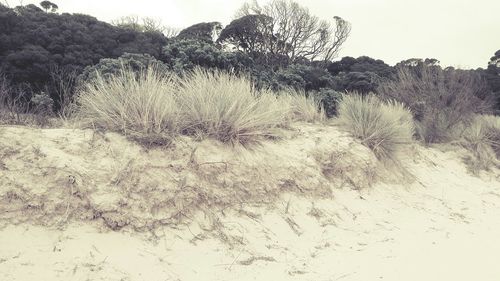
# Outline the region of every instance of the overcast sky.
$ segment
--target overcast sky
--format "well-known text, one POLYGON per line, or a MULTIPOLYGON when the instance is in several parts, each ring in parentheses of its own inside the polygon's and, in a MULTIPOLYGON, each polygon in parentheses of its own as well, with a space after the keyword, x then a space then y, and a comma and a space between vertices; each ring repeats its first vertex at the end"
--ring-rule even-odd
MULTIPOLYGON (((468 68, 486 67, 490 57, 500 48, 500 0, 295 0, 308 8, 312 14, 324 19, 331 19, 337 15, 352 23, 352 34, 341 50, 340 56, 351 56, 356 57, 364 55, 383 60, 392 65, 404 59, 413 58, 435 58, 441 61, 441 65, 468 68)), ((119 17, 129 15, 147 16, 161 19, 165 25, 182 28, 202 21, 219 21, 227 25, 236 11, 246 0, 51 0, 60 6, 60 12, 81 13, 88 14, 108 22, 119 17)), ((24 0, 24 4, 41 2, 24 0)), ((8 0, 13 5, 18 4, 17 0, 8 0)), ((262 0, 258 3, 266 3, 262 0)))

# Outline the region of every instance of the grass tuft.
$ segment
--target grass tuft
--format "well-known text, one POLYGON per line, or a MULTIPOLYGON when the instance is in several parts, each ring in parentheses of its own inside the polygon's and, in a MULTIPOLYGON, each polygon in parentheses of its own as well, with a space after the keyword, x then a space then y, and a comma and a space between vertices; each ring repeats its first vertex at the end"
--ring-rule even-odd
POLYGON ((178 132, 179 114, 179 109, 176 99, 177 78, 171 75, 160 73, 153 68, 146 69, 137 73, 130 69, 124 68, 116 75, 106 78, 99 74, 95 78, 85 85, 84 89, 79 94, 76 101, 79 106, 78 115, 96 127, 113 130, 147 142, 149 136, 157 141, 162 138, 169 139, 178 132))
POLYGON ((373 95, 363 96, 353 93, 344 96, 339 105, 338 113, 338 120, 352 135, 359 139, 368 147, 372 150, 379 159, 394 159, 395 153, 405 144, 411 143, 414 132, 413 118, 409 110, 400 103, 394 102, 383 102, 373 95))
POLYGON ((248 79, 223 72, 205 70, 198 68, 187 74, 182 79, 175 75, 161 73, 150 67, 138 73, 124 67, 118 74, 105 78, 101 75, 88 82, 77 97, 78 117, 97 127, 117 131, 147 144, 162 144, 169 141, 179 133, 199 138, 210 137, 226 143, 247 144, 268 137, 278 137, 278 129, 285 126, 291 121, 305 121, 310 122, 321 120, 324 115, 316 101, 302 94, 291 93, 278 97, 275 93, 266 90, 260 91, 256 90, 248 79))
POLYGON ((469 163, 469 165, 473 172, 477 172, 481 170, 489 170, 492 166, 500 164, 498 159, 500 158, 500 117, 489 115, 477 115, 470 124, 469 124, 462 130, 460 143, 472 153, 473 157, 469 163))

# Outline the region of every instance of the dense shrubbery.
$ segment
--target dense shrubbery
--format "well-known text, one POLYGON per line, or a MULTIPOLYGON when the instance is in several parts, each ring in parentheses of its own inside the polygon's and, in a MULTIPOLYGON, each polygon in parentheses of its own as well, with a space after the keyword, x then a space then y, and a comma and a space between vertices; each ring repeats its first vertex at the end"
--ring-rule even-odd
POLYGON ((397 102, 382 102, 380 99, 373 95, 362 96, 356 93, 352 93, 345 96, 339 104, 339 121, 353 136, 358 138, 367 146, 372 149, 376 156, 381 159, 393 158, 395 154, 402 146, 411 142, 413 137, 414 129, 413 118, 410 111, 402 104, 397 102))
POLYGON ((162 72, 166 72, 170 69, 167 65, 148 54, 136 54, 126 53, 115 59, 108 58, 102 59, 96 64, 91 66, 87 66, 78 77, 78 83, 84 83, 96 78, 99 75, 105 78, 118 74, 122 71, 124 67, 128 68, 134 71, 139 72, 146 69, 150 66, 154 66, 157 71, 162 72))
POLYGON ((396 80, 384 83, 380 86, 379 91, 382 96, 400 101, 410 108, 415 118, 419 137, 427 143, 448 141, 450 132, 458 125, 467 122, 477 113, 488 113, 492 106, 490 91, 485 87, 485 83, 478 74, 471 71, 455 70, 444 70, 436 66, 420 66, 415 68, 403 67, 399 68, 396 80))

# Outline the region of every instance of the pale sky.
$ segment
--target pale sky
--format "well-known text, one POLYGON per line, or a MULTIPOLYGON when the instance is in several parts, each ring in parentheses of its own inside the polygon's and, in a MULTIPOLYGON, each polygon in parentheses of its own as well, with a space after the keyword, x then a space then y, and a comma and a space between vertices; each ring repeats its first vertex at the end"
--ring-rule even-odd
MULTIPOLYGON (((441 61, 441 65, 468 68, 486 67, 489 59, 500 47, 500 0, 295 0, 302 5, 308 7, 311 13, 323 19, 333 19, 333 16, 339 16, 351 22, 352 26, 351 36, 342 48, 339 57, 348 56, 357 57, 363 55, 382 60, 392 65, 404 59, 433 57, 441 61)), ((151 17, 161 19, 165 25, 182 28, 199 22, 210 21, 219 21, 225 25, 230 22, 236 11, 246 0, 78 0, 51 0, 60 7, 59 12, 82 13, 91 15, 108 22, 121 16, 134 15, 151 17)), ((22 4, 37 3, 41 1, 26 1, 22 4)), ((9 0, 11 5, 18 4, 17 0, 9 0)), ((258 3, 266 3, 262 0, 258 3)))

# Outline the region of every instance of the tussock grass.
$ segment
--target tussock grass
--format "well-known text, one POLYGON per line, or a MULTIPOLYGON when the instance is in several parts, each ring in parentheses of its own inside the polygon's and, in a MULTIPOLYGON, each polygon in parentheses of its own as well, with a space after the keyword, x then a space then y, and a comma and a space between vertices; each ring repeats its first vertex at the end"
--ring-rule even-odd
POLYGON ((353 93, 344 96, 342 100, 339 104, 338 115, 338 120, 354 137, 358 138, 367 146, 372 150, 379 159, 394 159, 395 154, 402 146, 411 142, 414 131, 413 118, 409 110, 399 103, 395 102, 383 102, 373 95, 363 96, 353 93))
POLYGON ((78 117, 97 127, 121 132, 147 143, 160 144, 180 133, 198 138, 211 137, 223 142, 245 144, 258 141, 263 138, 279 136, 279 128, 287 125, 291 121, 319 121, 324 115, 316 101, 303 95, 291 93, 281 97, 270 91, 257 91, 248 79, 223 72, 205 70, 198 68, 181 78, 175 75, 161 73, 150 67, 138 73, 124 67, 118 74, 105 78, 101 74, 87 83, 77 97, 78 117))
POLYGON ((182 130, 184 134, 199 136, 208 136, 224 142, 239 143, 248 143, 263 137, 277 137, 276 128, 285 123, 290 108, 279 103, 275 94, 267 91, 256 91, 249 80, 217 71, 209 71, 198 68, 181 81, 178 96, 181 109, 182 130))
POLYGON ((79 106, 78 115, 93 124, 94 126, 120 132, 146 142, 165 142, 178 132, 179 108, 176 97, 177 77, 171 75, 160 73, 153 68, 144 69, 138 73, 128 68, 124 68, 116 75, 106 78, 99 74, 94 79, 87 83, 77 97, 76 101, 79 106))
POLYGON ((489 115, 477 115, 470 124, 469 124, 462 130, 460 143, 472 153, 473 157, 469 163, 470 168, 475 172, 482 170, 488 170, 494 165, 498 165, 500 156, 500 117, 489 115))
POLYGON ((291 108, 289 114, 290 121, 317 122, 322 122, 326 120, 326 115, 323 107, 319 99, 317 99, 312 96, 307 96, 304 92, 300 92, 292 89, 279 93, 278 98, 279 102, 284 106, 291 108))

